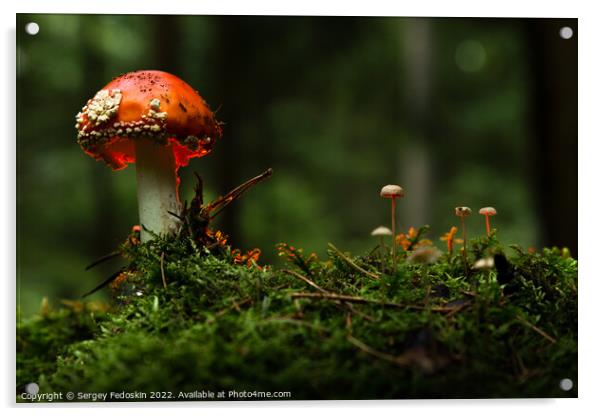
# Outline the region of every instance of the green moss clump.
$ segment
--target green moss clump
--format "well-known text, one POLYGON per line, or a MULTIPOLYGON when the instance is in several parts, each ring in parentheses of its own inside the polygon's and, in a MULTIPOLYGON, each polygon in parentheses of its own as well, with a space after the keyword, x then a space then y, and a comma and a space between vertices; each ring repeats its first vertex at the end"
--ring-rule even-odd
POLYGON ((395 276, 389 260, 382 266, 378 250, 356 257, 331 251, 323 261, 284 244, 278 250, 290 263, 290 271, 258 266, 252 256, 244 258, 224 244, 200 248, 187 238, 156 239, 146 244, 128 244, 122 249, 131 260, 127 280, 119 286, 115 311, 91 312, 88 307, 54 310, 19 324, 17 385, 37 381, 43 391, 120 392, 172 392, 164 399, 179 400, 178 392, 225 391, 224 399, 231 399, 229 391, 291 392, 291 399, 490 398, 497 397, 577 397, 577 387, 565 393, 558 385, 562 378, 577 380, 577 262, 560 249, 545 249, 538 254, 515 248, 506 264, 502 249, 494 237, 472 241, 469 261, 496 254, 496 268, 473 271, 465 277, 463 256, 446 254, 433 264, 412 264, 404 251, 395 276))

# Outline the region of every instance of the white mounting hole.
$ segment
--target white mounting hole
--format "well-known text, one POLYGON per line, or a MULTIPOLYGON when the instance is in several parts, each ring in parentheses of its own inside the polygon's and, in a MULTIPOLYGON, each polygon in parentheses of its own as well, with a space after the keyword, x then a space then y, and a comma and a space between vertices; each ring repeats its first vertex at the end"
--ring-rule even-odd
POLYGON ((40 28, 38 24, 34 22, 30 22, 25 25, 25 32, 30 35, 35 35, 39 33, 40 28))
POLYGON ((39 390, 39 387, 37 383, 33 382, 26 385, 25 388, 26 393, 33 395, 34 395, 38 394, 39 390))
POLYGON ((561 38, 566 40, 571 39, 573 35, 573 31, 571 27, 567 26, 564 26, 566 27, 563 27, 559 30, 559 34, 561 38))
POLYGON ((560 380, 559 387, 564 391, 568 391, 572 390, 573 386, 573 382, 571 379, 567 378, 560 380))

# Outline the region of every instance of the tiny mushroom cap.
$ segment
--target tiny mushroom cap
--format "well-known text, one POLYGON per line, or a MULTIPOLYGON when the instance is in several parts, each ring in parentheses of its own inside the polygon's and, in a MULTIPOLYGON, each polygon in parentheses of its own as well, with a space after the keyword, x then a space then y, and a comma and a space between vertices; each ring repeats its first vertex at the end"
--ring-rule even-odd
POLYGON ((221 125, 198 92, 180 78, 166 72, 151 70, 144 70, 127 73, 117 77, 95 94, 76 116, 77 142, 87 154, 96 159, 105 161, 113 170, 119 170, 136 161, 135 141, 144 138, 149 139, 159 144, 172 145, 176 167, 186 166, 190 158, 202 157, 211 151, 215 142, 221 135, 221 125))
POLYGON ((490 269, 494 267, 494 258, 492 257, 485 257, 487 258, 482 258, 476 261, 473 266, 473 269, 479 270, 486 269, 490 269))
POLYGON ((494 207, 484 207, 479 210, 479 214, 483 215, 494 216, 498 213, 494 207))
POLYGON ((390 185, 385 185, 381 190, 380 196, 384 198, 389 198, 393 199, 398 197, 402 197, 405 195, 404 191, 401 186, 395 185, 390 185))
POLYGON ((442 255, 441 251, 436 248, 432 247, 423 247, 415 250, 411 252, 408 256, 408 261, 412 263, 416 263, 429 264, 435 263, 442 255))
POLYGON ((459 217, 464 217, 469 216, 472 212, 472 210, 468 207, 456 207, 455 210, 455 215, 459 217))
POLYGON ((372 231, 371 235, 374 236, 390 236, 392 235, 392 231, 388 228, 383 226, 379 226, 372 231))

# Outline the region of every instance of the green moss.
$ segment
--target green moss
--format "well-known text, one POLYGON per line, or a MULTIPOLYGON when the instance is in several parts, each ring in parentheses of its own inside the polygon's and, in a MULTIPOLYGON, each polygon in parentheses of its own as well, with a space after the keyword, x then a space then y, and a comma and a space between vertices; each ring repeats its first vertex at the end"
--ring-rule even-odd
MULTIPOLYGON (((385 264, 385 273, 377 280, 363 273, 334 251, 323 261, 282 244, 280 254, 290 260, 291 273, 255 264, 235 264, 229 246, 220 244, 209 252, 183 236, 169 240, 159 238, 145 245, 125 244, 122 251, 131 261, 129 278, 119 287, 115 311, 91 312, 89 307, 54 310, 19 324, 17 385, 37 381, 43 391, 172 391, 176 400, 178 392, 205 390, 290 391, 293 399, 525 397, 576 397, 577 387, 567 393, 558 388, 561 378, 577 379, 577 261, 556 248, 533 254, 514 247, 507 268, 473 272, 466 278, 461 255, 445 255, 432 265, 409 264, 403 251, 396 276, 391 276, 391 263, 385 264), (353 304, 330 299, 304 298, 298 293, 324 293, 352 296, 353 304), (303 275, 322 289, 313 287, 293 273, 303 275), (163 286, 162 263, 167 287, 163 286)), ((494 237, 472 241, 469 261, 491 254, 501 255, 503 250, 494 237)), ((379 251, 360 256, 348 259, 376 275, 381 269, 379 251)))

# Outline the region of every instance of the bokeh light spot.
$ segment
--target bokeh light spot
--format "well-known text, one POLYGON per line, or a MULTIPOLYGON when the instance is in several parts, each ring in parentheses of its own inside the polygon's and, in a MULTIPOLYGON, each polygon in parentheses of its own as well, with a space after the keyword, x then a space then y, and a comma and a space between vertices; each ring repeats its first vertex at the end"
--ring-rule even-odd
POLYGON ((484 67, 486 60, 486 50, 480 42, 473 40, 465 40, 459 44, 456 50, 455 57, 456 63, 461 70, 467 72, 476 72, 484 67))

